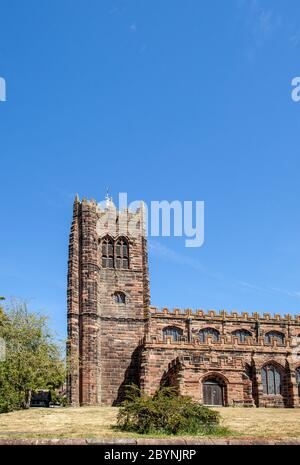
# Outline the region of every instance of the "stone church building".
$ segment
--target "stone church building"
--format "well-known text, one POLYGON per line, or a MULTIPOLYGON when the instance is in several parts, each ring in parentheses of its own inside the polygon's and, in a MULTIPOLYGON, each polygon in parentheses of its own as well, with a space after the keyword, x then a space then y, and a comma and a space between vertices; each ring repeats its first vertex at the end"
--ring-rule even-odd
POLYGON ((144 393, 152 394, 162 385, 174 386, 180 394, 189 395, 205 405, 273 407, 300 407, 300 316, 238 313, 196 310, 164 309, 160 310, 150 305, 150 291, 148 265, 147 241, 144 228, 144 212, 143 205, 134 212, 127 210, 117 211, 110 198, 103 208, 93 200, 80 199, 76 196, 73 208, 73 219, 70 233, 68 271, 68 394, 70 403, 74 405, 118 404, 124 397, 125 386, 131 383, 139 385, 144 393))

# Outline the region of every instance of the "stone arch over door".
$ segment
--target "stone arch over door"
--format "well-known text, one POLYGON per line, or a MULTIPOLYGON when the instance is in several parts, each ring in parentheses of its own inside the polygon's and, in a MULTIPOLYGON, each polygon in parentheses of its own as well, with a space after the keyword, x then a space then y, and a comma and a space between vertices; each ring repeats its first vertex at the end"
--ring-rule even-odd
POLYGON ((227 386, 228 382, 223 376, 218 373, 210 373, 202 378, 200 388, 202 392, 201 393, 202 402, 204 405, 217 406, 228 406, 228 400, 227 386))

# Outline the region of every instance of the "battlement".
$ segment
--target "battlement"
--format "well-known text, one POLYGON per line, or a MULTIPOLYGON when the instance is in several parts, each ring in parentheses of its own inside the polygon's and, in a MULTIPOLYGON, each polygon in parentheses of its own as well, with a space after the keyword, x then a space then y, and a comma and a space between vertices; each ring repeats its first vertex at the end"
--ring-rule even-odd
POLYGON ((265 313, 262 315, 256 312, 251 313, 245 312, 239 313, 235 311, 228 312, 224 310, 217 311, 213 310, 203 311, 205 310, 199 309, 194 311, 191 309, 181 309, 175 308, 171 310, 164 308, 160 309, 152 306, 148 308, 151 317, 166 318, 184 318, 182 319, 190 318, 194 319, 223 321, 228 320, 234 321, 236 320, 254 322, 254 321, 267 322, 296 323, 300 323, 300 315, 296 315, 284 314, 286 315, 265 313))
POLYGON ((95 199, 91 199, 83 198, 81 201, 77 193, 75 199, 75 203, 80 204, 86 207, 96 208, 97 213, 101 215, 108 212, 115 212, 120 215, 129 215, 130 217, 134 217, 144 215, 145 211, 145 206, 143 201, 139 201, 139 206, 135 210, 128 208, 122 208, 118 209, 111 198, 107 197, 104 201, 98 203, 95 199))
POLYGON ((118 209, 111 198, 107 196, 105 200, 99 203, 94 199, 88 199, 84 198, 80 200, 78 195, 75 196, 73 211, 76 212, 81 211, 81 214, 85 217, 92 217, 95 222, 98 235, 102 236, 107 234, 113 237, 124 236, 135 238, 143 236, 144 238, 146 235, 146 208, 144 202, 136 202, 136 209, 126 208, 126 202, 124 208, 118 209))

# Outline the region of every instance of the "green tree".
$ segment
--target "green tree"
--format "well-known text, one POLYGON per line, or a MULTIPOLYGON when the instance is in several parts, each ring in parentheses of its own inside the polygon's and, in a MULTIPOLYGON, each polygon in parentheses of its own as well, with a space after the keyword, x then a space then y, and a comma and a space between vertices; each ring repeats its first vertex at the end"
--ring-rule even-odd
POLYGON ((5 361, 0 362, 0 412, 21 408, 29 408, 32 391, 43 389, 55 389, 61 386, 65 379, 65 367, 62 359, 60 347, 54 338, 48 327, 48 318, 33 312, 29 312, 25 304, 18 302, 14 302, 0 314, 0 336, 5 340, 6 346, 6 356, 5 361))

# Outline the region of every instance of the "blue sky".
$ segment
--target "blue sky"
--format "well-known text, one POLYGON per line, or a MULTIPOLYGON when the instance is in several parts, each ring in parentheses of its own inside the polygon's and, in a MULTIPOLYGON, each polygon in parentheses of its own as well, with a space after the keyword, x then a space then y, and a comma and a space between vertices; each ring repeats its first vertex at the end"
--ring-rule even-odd
POLYGON ((0 245, 0 294, 19 297, 29 302, 30 308, 50 314, 53 328, 64 337, 66 326, 66 282, 68 237, 74 194, 103 200, 107 184, 114 199, 121 192, 128 192, 129 200, 205 200, 205 244, 199 249, 184 248, 184 238, 150 238, 151 303, 158 306, 286 313, 300 313, 300 155, 299 150, 300 104, 291 100, 291 79, 300 75, 300 5, 298 0, 213 0, 151 0, 88 0, 26 0, 1 0, 0 55, 0 74, 7 82, 7 102, 0 102, 1 212, 0 245))

